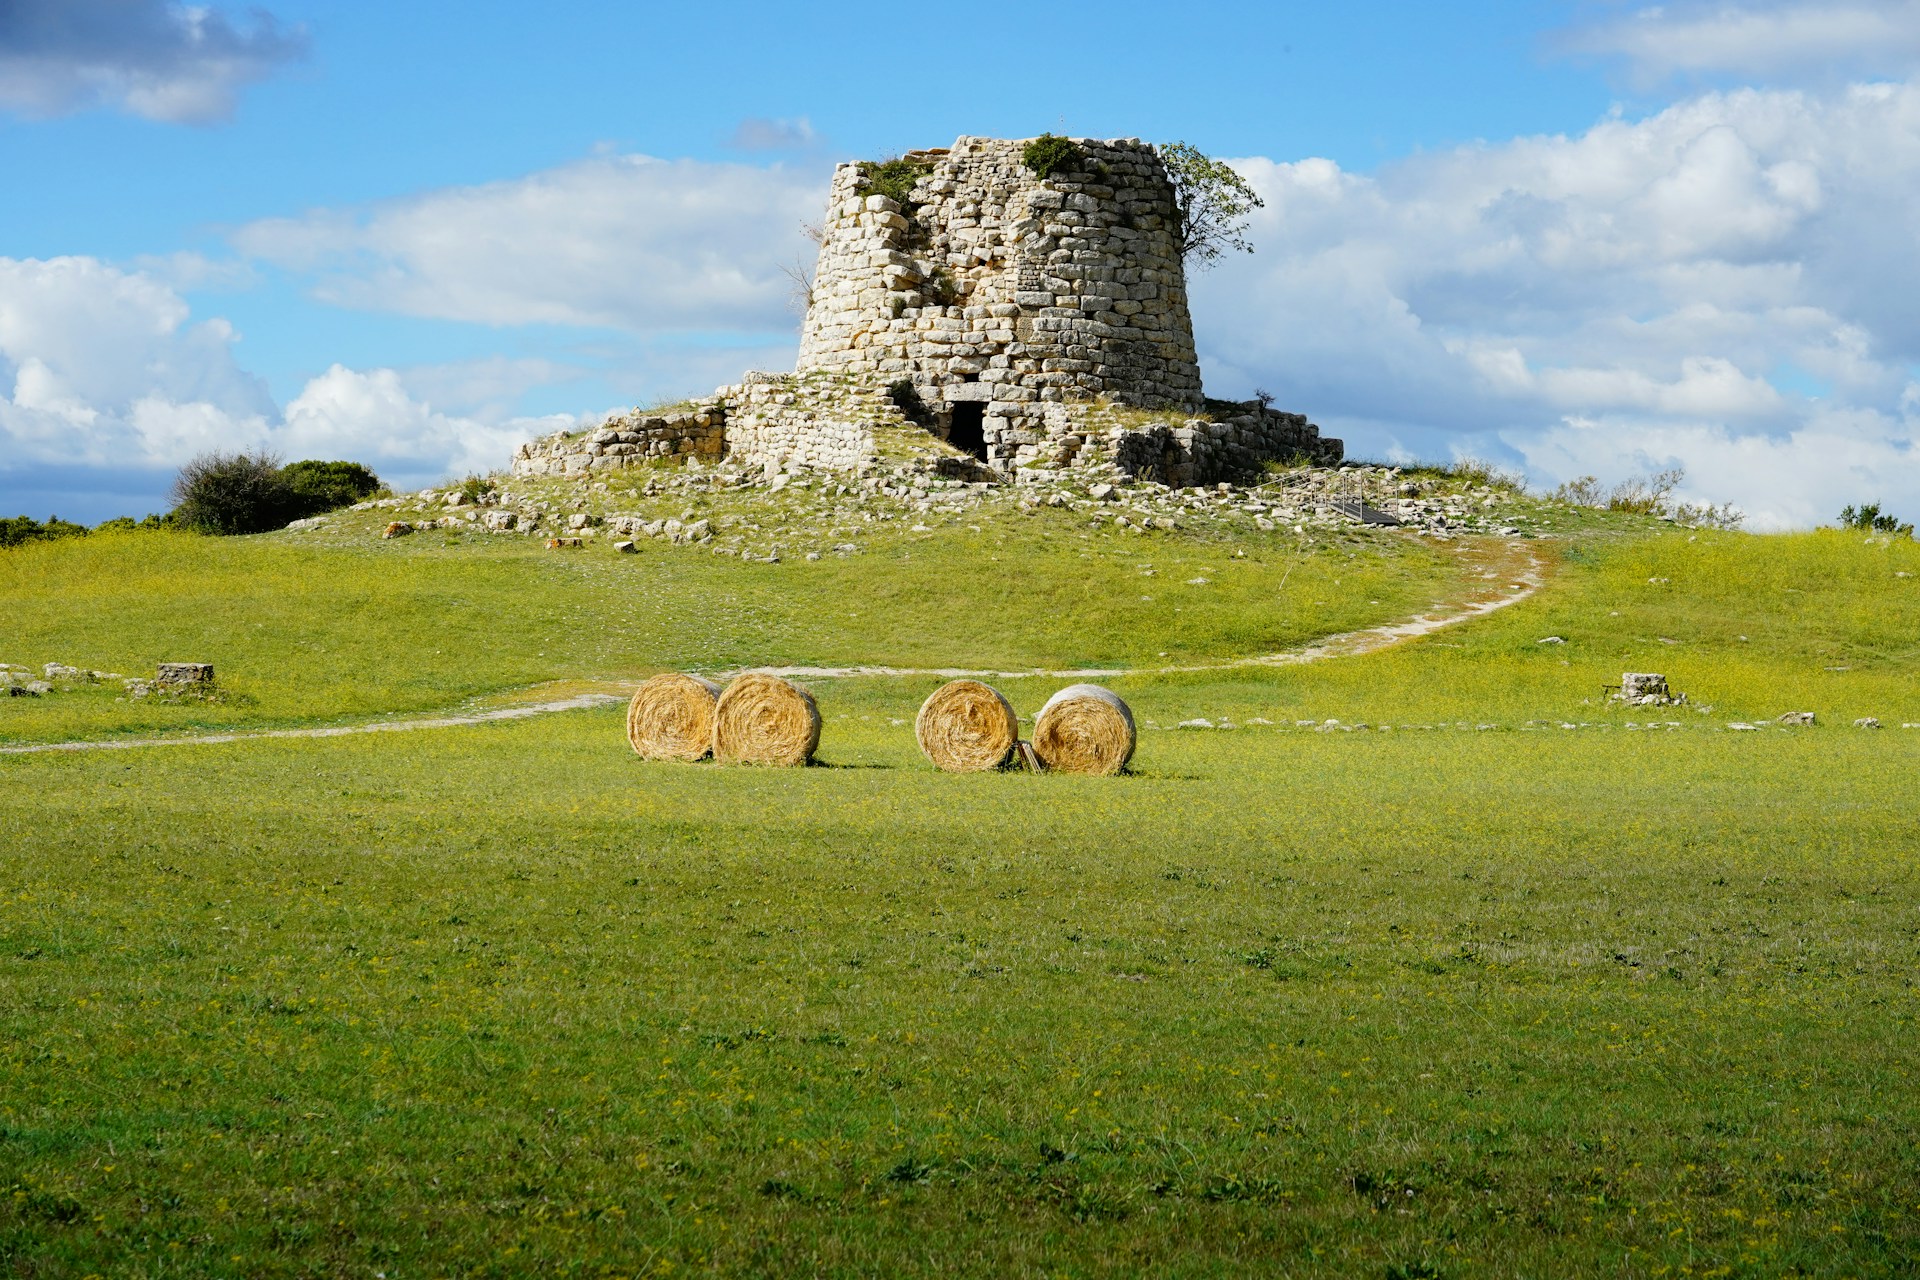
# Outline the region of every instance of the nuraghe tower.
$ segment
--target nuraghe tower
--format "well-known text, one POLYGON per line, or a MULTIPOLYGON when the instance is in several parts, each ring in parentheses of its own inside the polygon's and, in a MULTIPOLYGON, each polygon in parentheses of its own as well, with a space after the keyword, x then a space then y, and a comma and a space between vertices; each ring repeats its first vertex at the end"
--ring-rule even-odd
POLYGON ((1024 163, 1024 141, 962 137, 950 148, 912 152, 900 159, 920 174, 902 202, 872 190, 872 164, 842 163, 834 176, 794 375, 753 374, 699 406, 697 420, 633 417, 610 422, 596 434, 603 461, 581 463, 572 442, 542 441, 523 447, 515 469, 536 473, 616 468, 669 454, 726 455, 776 468, 857 467, 874 455, 873 427, 918 425, 998 472, 1100 461, 1175 484, 1206 482, 1248 471, 1270 458, 1300 455, 1335 462, 1342 449, 1299 415, 1204 399, 1195 351, 1173 187, 1154 148, 1137 140, 1073 139, 1073 158, 1043 179, 1024 163))

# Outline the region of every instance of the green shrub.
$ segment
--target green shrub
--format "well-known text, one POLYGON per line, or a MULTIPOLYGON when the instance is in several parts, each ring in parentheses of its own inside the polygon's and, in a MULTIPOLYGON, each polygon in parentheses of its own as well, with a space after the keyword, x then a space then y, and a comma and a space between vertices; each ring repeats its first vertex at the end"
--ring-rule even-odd
POLYGON ((282 475, 289 489, 291 518, 297 519, 348 506, 372 496, 382 488, 382 483, 376 474, 362 464, 346 461, 303 460, 282 467, 282 475))
POLYGON ((1071 140, 1048 132, 1026 144, 1022 152, 1022 163, 1043 180, 1058 172, 1068 172, 1078 167, 1082 158, 1078 146, 1071 140))
POLYGON ((1853 530, 1904 536, 1911 536, 1914 532, 1914 524, 1901 521, 1891 513, 1883 512, 1880 503, 1862 504, 1857 510, 1852 504, 1844 508, 1840 516, 1840 527, 1853 530))
POLYGON ((86 526, 62 520, 52 515, 43 523, 23 515, 12 518, 0 518, 0 548, 16 546, 38 541, 51 541, 66 537, 83 536, 89 532, 86 526))
POLYGON ((492 479, 484 477, 468 476, 457 488, 465 503, 476 504, 496 491, 497 485, 492 479))
POLYGON ((1684 526, 1728 530, 1737 528, 1744 522, 1745 514, 1732 504, 1688 503, 1674 500, 1672 495, 1685 476, 1682 468, 1673 468, 1648 477, 1633 476, 1608 489, 1592 475, 1582 476, 1559 485, 1550 496, 1554 500, 1571 505, 1631 514, 1650 515, 1673 521, 1684 526))
POLYGON ((277 459, 269 454, 225 453, 214 451, 193 458, 182 469, 174 483, 175 519, 186 529, 214 535, 252 534, 282 527, 293 518, 294 495, 277 459))
POLYGON ((910 193, 921 178, 932 171, 932 161, 895 156, 879 162, 859 162, 859 171, 866 180, 871 193, 883 195, 906 207, 910 205, 910 193))
POLYGON ((283 466, 271 454, 225 454, 215 451, 194 458, 182 469, 173 486, 176 509, 163 519, 148 518, 153 527, 169 523, 188 530, 215 535, 251 534, 281 528, 292 521, 350 505, 383 490, 379 478, 364 465, 345 461, 306 460, 283 466))
POLYGON ((113 517, 93 527, 95 532, 115 532, 150 531, 175 527, 176 523, 172 512, 162 514, 150 514, 137 521, 129 516, 113 517))

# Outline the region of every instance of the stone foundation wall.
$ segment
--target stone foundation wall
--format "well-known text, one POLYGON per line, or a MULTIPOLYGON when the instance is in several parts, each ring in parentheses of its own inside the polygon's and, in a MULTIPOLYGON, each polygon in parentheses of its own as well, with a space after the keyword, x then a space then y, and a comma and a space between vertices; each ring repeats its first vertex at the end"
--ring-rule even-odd
POLYGON ((510 466, 513 476, 574 476, 626 469, 664 460, 718 461, 723 457, 769 470, 855 470, 877 458, 875 430, 918 430, 891 401, 886 389, 834 373, 792 374, 748 373, 740 384, 723 387, 687 411, 659 415, 637 411, 610 419, 589 433, 556 433, 521 445, 510 466))
POLYGON ((1182 487, 1246 478, 1270 461, 1291 461, 1302 456, 1320 465, 1338 464, 1345 454, 1342 440, 1321 437, 1318 428, 1302 415, 1277 411, 1259 404, 1208 401, 1211 420, 1170 414, 1161 420, 1108 402, 1047 404, 1031 443, 1022 443, 1014 459, 1017 469, 1110 466, 1122 474, 1182 487))
POLYGON ((720 389, 715 395, 726 404, 725 440, 727 457, 772 471, 815 469, 854 470, 876 458, 875 428, 909 425, 881 388, 831 373, 783 374, 753 373, 740 384, 720 389))
MULTIPOLYGON (((881 434, 908 443, 929 437, 895 405, 888 390, 843 374, 751 374, 691 410, 673 414, 629 413, 584 434, 559 433, 521 445, 511 465, 514 476, 580 476, 670 459, 731 460, 768 471, 861 470, 878 459, 881 434)), ((993 468, 964 457, 941 458, 954 475, 976 480, 1031 469, 1110 466, 1120 473, 1180 487, 1244 478, 1268 462, 1306 458, 1320 465, 1338 464, 1344 455, 1341 440, 1324 438, 1304 416, 1250 404, 1209 401, 1212 421, 1169 414, 1164 419, 1106 402, 1064 401, 1041 403, 1026 424, 1003 435, 1004 449, 993 468)))
POLYGON ((663 459, 696 457, 716 461, 725 451, 725 407, 709 400, 688 411, 669 414, 651 414, 639 411, 608 420, 590 434, 558 433, 520 445, 510 468, 515 476, 563 476, 624 469, 663 459))
POLYGON ((1157 480, 1177 488, 1246 478, 1270 461, 1286 462, 1303 457, 1318 465, 1336 465, 1344 458, 1343 441, 1321 437, 1317 428, 1301 415, 1255 407, 1254 411, 1208 421, 1195 420, 1121 432, 1112 440, 1114 466, 1128 475, 1157 480))

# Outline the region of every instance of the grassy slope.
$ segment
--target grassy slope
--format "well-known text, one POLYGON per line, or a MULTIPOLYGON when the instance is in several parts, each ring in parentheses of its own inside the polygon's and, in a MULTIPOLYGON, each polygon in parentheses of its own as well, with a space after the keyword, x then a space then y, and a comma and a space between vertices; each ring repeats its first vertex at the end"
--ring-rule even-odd
POLYGON ((1789 707, 1920 720, 1912 688, 1916 550, 1828 534, 1775 539, 1676 535, 1580 545, 1541 600, 1390 654, 1301 668, 1122 682, 1143 716, 1258 715, 1406 723, 1643 718, 1579 705, 1622 667, 1663 669, 1722 710, 1675 715, 1701 732, 1149 733, 1131 779, 938 776, 901 726, 933 680, 826 683, 826 768, 790 773, 639 765, 620 747, 618 710, 441 733, 11 760, 1 810, 0 1021, 0 1260, 19 1274, 627 1274, 664 1269, 837 1274, 1233 1274, 1284 1267, 1291 1275, 1910 1274, 1920 1259, 1915 1203, 1913 787, 1920 735, 1832 728, 1731 735, 1707 727, 1789 707))
POLYGON ((1560 566, 1541 597, 1471 625, 1356 662, 1330 663, 1225 679, 1206 674, 1183 677, 1167 715, 1231 714, 1401 725, 1492 721, 1512 726, 1534 719, 1620 725, 1654 719, 1704 727, 1810 709, 1828 726, 1871 715, 1890 727, 1920 719, 1920 545, 1830 531, 1773 537, 1669 531, 1646 537, 1586 539, 1549 551, 1560 566), (1695 703, 1714 707, 1711 717, 1690 708, 1647 710, 1605 707, 1601 690, 1626 671, 1660 671, 1695 703), (1539 644, 1554 635, 1564 644, 1539 644))
POLYGON ((933 536, 890 531, 871 536, 864 554, 763 566, 652 543, 639 555, 545 552, 523 540, 436 532, 384 544, 364 536, 344 546, 307 546, 289 537, 215 540, 179 535, 99 536, 0 554, 0 593, 10 612, 0 660, 34 666, 50 661, 143 675, 161 660, 211 661, 234 700, 215 707, 116 702, 117 685, 44 699, 0 701, 0 741, 28 741, 424 710, 539 681, 634 678, 663 669, 715 670, 754 663, 1065 666, 1201 659, 1271 651, 1403 614, 1451 585, 1447 554, 1405 539, 1319 540, 1311 552, 1276 534, 1248 540, 1244 559, 1209 541, 1092 535, 1064 515, 1045 511, 933 536))

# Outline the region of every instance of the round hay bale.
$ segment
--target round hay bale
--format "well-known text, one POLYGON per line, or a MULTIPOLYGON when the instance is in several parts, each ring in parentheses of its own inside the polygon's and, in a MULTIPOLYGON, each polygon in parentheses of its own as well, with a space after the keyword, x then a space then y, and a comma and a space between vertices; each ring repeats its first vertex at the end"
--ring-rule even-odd
POLYGON ((713 754, 718 761, 792 766, 805 764, 817 749, 822 721, 812 696, 806 689, 778 677, 760 673, 748 673, 734 680, 719 697, 714 713, 713 754))
POLYGON ((1128 704, 1107 688, 1090 684, 1075 684, 1054 694, 1035 718, 1032 748, 1049 771, 1107 776, 1119 773, 1130 760, 1136 745, 1136 730, 1128 704))
POLYGON ((667 672, 644 681, 630 700, 626 726, 628 741, 636 753, 645 759, 695 761, 707 756, 712 746, 715 703, 720 694, 720 686, 696 675, 667 672))
POLYGON ((1019 734, 1016 713, 999 691, 979 681, 964 679, 947 683, 927 698, 916 717, 915 732, 921 749, 939 769, 952 772, 986 771, 1002 767, 1013 751, 1019 734))

